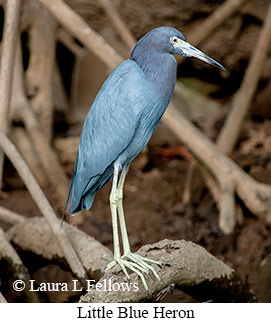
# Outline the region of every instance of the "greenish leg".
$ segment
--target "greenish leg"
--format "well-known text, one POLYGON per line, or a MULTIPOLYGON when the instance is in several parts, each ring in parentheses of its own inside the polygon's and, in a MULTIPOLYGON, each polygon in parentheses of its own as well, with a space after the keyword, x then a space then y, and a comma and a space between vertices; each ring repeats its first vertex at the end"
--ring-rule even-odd
POLYGON ((119 239, 118 228, 117 209, 117 201, 116 194, 117 188, 118 172, 116 167, 115 166, 114 171, 112 187, 110 195, 110 207, 112 219, 113 239, 114 253, 114 257, 119 258, 120 256, 120 248, 119 239))
POLYGON ((123 203, 123 189, 125 180, 127 173, 127 169, 125 165, 123 169, 124 170, 122 170, 117 188, 117 206, 119 221, 120 225, 123 248, 124 255, 131 253, 129 240, 128 236, 126 226, 124 214, 123 203))
POLYGON ((161 263, 138 255, 131 252, 126 226, 123 207, 123 188, 127 172, 126 165, 122 170, 118 183, 118 167, 115 165, 114 170, 112 187, 110 195, 110 207, 112 219, 113 236, 114 254, 114 260, 106 266, 106 271, 119 264, 122 270, 128 279, 130 279, 129 275, 126 268, 128 268, 132 271, 136 273, 141 279, 145 289, 149 291, 145 278, 143 273, 147 273, 152 272, 155 277, 159 280, 161 280, 155 269, 147 262, 151 263, 161 265, 161 263), (120 251, 120 246, 118 228, 118 218, 119 222, 124 253, 122 257, 120 251))
POLYGON ((118 169, 115 165, 114 167, 114 171, 113 178, 112 187, 110 195, 110 207, 112 219, 113 240, 114 254, 114 260, 107 265, 106 270, 107 271, 113 267, 118 263, 123 271, 129 280, 130 277, 124 265, 120 260, 121 258, 120 250, 119 237, 118 230, 117 209, 117 198, 116 193, 117 189, 118 173, 118 169))
POLYGON ((146 262, 161 265, 161 263, 141 256, 133 253, 131 251, 126 226, 123 205, 123 189, 126 176, 127 172, 126 165, 122 170, 117 188, 117 205, 119 221, 123 246, 123 250, 124 254, 123 254, 122 258, 128 258, 133 264, 134 265, 136 264, 140 266, 142 272, 152 272, 157 279, 160 280, 160 278, 155 269, 146 262))

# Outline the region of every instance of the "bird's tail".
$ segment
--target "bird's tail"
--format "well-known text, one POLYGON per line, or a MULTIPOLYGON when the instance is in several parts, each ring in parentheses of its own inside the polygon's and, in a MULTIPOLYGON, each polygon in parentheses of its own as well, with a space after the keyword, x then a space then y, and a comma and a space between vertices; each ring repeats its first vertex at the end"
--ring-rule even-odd
POLYGON ((72 177, 71 183, 70 185, 68 194, 64 209, 62 214, 60 227, 62 227, 63 221, 64 221, 65 213, 66 210, 69 202, 72 188, 72 184, 73 184, 74 177, 72 177))

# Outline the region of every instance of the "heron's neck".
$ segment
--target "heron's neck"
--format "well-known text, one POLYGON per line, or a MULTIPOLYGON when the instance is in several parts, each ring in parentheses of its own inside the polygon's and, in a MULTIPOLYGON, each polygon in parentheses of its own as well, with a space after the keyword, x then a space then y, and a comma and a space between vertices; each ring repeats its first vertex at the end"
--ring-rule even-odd
POLYGON ((176 59, 171 54, 167 54, 156 52, 149 52, 144 55, 132 55, 132 59, 137 62, 137 63, 141 68, 144 72, 148 80, 151 81, 158 90, 162 97, 168 101, 170 101, 172 96, 176 81, 176 70, 177 72, 176 59))

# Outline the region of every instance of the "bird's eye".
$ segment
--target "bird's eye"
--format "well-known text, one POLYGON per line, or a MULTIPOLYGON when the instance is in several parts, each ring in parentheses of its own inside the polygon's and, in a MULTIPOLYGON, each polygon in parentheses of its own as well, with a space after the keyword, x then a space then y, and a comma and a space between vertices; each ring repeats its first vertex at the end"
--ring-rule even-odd
POLYGON ((173 44, 179 43, 178 42, 178 37, 174 36, 170 38, 170 42, 173 44))

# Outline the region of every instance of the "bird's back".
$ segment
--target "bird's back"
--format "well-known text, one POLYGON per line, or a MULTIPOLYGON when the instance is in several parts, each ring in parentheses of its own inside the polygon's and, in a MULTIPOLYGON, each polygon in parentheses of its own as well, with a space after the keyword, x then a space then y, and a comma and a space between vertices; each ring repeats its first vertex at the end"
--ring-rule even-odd
POLYGON ((71 195, 70 212, 72 214, 77 212, 84 208, 89 209, 93 202, 95 194, 112 176, 113 170, 113 164, 117 161, 121 168, 126 164, 128 164, 139 154, 147 143, 170 100, 162 98, 156 89, 147 79, 144 73, 135 61, 127 60, 118 66, 110 75, 100 90, 87 116, 82 130, 77 157, 76 164, 70 188, 71 195))

